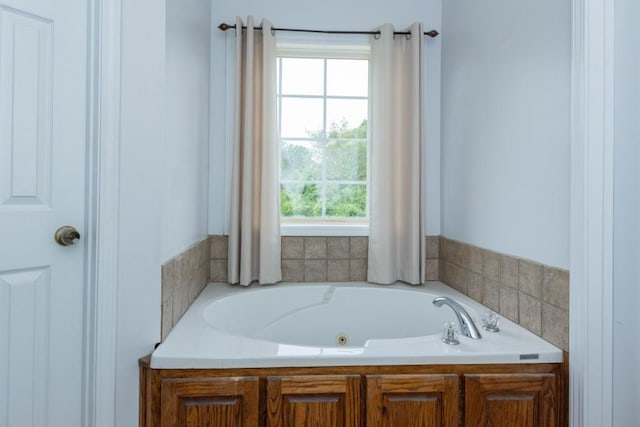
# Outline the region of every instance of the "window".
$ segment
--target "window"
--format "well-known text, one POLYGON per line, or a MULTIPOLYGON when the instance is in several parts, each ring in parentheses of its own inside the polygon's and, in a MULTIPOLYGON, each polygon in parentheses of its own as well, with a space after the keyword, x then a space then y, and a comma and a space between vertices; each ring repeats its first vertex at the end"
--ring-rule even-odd
POLYGON ((301 49, 298 45, 297 49, 280 49, 278 59, 278 78, 277 91, 279 128, 281 204, 281 222, 282 226, 299 224, 332 225, 355 225, 366 226, 368 222, 368 161, 369 67, 368 52, 363 49, 301 49))

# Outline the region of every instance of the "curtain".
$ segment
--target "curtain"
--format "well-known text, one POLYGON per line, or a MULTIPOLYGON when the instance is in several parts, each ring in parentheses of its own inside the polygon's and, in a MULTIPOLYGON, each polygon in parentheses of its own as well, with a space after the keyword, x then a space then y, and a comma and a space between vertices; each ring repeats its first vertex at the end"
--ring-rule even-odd
POLYGON ((423 31, 421 25, 415 23, 410 29, 410 35, 393 35, 394 28, 388 24, 381 27, 381 35, 372 40, 371 54, 372 72, 372 90, 370 168, 371 173, 368 281, 385 284, 401 281, 413 284, 423 283, 426 278, 426 249, 424 219, 424 198, 422 120, 423 31))
POLYGON ((229 237, 228 270, 229 282, 249 285, 256 280, 261 284, 274 283, 281 280, 281 253, 279 191, 279 165, 276 128, 276 54, 275 41, 269 21, 263 20, 262 31, 254 29, 253 18, 248 17, 246 30, 240 30, 243 24, 240 18, 236 19, 236 66, 234 144, 233 150, 231 212, 229 237))

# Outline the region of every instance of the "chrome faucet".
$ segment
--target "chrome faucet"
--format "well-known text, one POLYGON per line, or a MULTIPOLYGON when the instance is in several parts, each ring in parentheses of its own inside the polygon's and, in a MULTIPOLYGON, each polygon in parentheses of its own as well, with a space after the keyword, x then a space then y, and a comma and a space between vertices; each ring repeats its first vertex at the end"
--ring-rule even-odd
POLYGON ((443 305, 448 305, 453 310, 457 317, 460 328, 463 335, 473 339, 480 339, 481 335, 468 312, 464 308, 463 306, 453 299, 448 297, 437 297, 433 300, 433 304, 437 307, 441 307, 443 305))

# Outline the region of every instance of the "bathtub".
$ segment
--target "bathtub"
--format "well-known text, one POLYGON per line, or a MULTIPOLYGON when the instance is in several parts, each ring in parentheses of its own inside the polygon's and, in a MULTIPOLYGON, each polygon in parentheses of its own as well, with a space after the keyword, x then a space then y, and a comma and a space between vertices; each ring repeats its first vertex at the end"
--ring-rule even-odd
POLYGON ((350 283, 286 283, 273 286, 254 286, 247 288, 222 284, 209 284, 184 315, 166 339, 151 355, 151 367, 156 369, 207 368, 249 368, 303 366, 334 366, 444 364, 561 363, 564 357, 561 350, 509 320, 501 318, 499 333, 482 330, 480 318, 487 308, 439 282, 429 282, 424 286, 395 285, 385 286, 354 282, 350 283), (436 307, 431 303, 436 296, 447 296, 455 299, 465 307, 481 332, 483 338, 475 340, 459 335, 459 345, 447 345, 440 340, 443 323, 456 321, 456 316, 448 306, 436 307))

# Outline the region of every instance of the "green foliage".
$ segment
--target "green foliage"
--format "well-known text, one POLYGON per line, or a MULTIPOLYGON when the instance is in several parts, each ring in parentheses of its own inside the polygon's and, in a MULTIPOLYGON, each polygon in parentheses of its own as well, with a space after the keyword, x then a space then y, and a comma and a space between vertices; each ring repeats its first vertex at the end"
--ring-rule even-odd
POLYGON ((326 216, 331 217, 366 217, 366 185, 333 184, 328 186, 327 193, 327 197, 326 216))
POLYGON ((281 216, 293 216, 294 208, 293 210, 293 205, 292 201, 284 187, 285 186, 281 186, 280 192, 280 196, 281 216))
POLYGON ((340 124, 332 123, 327 136, 326 149, 323 149, 323 139, 322 131, 310 132, 311 141, 302 143, 298 142, 283 142, 281 149, 281 169, 283 182, 280 195, 282 216, 293 217, 322 217, 322 184, 323 156, 325 156, 326 188, 324 189, 326 201, 325 217, 365 217, 367 209, 367 186, 363 184, 339 184, 334 181, 367 181, 367 121, 365 120, 356 128, 350 128, 344 119, 340 124), (309 183, 287 183, 291 181, 316 181, 309 183))
POLYGON ((322 217, 322 202, 320 190, 318 184, 283 184, 281 187, 281 215, 292 217, 322 217))

